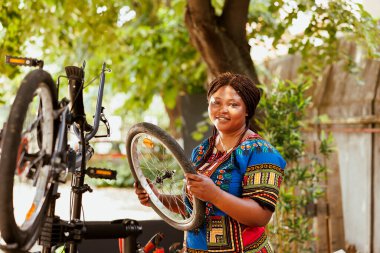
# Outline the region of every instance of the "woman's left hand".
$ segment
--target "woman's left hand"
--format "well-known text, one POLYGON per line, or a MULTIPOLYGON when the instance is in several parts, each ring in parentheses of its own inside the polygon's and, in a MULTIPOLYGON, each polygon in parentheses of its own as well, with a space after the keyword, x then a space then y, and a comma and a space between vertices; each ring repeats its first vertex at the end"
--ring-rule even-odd
POLYGON ((218 186, 216 186, 212 180, 208 177, 204 175, 200 174, 194 174, 186 173, 185 175, 187 182, 186 181, 187 187, 187 188, 194 196, 203 201, 207 201, 213 203, 213 202, 218 196, 221 190, 218 186))

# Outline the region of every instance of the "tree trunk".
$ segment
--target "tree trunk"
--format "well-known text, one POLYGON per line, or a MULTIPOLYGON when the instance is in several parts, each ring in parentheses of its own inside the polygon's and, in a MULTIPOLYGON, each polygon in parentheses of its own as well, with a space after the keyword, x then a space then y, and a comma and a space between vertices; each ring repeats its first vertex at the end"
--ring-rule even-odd
POLYGON ((169 108, 169 107, 165 105, 165 109, 168 115, 169 119, 169 131, 170 135, 174 137, 175 139, 179 139, 182 135, 181 130, 178 126, 178 121, 181 117, 182 113, 181 112, 181 105, 180 100, 181 102, 181 97, 177 95, 176 102, 177 100, 176 105, 174 108, 169 108))
POLYGON ((217 16, 210 0, 188 0, 185 18, 185 22, 189 32, 191 40, 193 44, 201 54, 208 67, 211 78, 219 74, 227 71, 237 73, 244 74, 250 77, 256 83, 260 83, 250 54, 250 48, 246 36, 246 28, 249 0, 226 0, 221 15, 217 16))

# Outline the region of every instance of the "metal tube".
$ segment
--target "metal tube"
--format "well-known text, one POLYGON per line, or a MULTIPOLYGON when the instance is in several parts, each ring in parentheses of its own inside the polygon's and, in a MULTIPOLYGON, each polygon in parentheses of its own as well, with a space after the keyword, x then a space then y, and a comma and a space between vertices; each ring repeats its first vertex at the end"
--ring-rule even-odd
POLYGON ((102 110, 102 103, 104 87, 105 79, 105 63, 103 63, 102 68, 98 93, 96 109, 94 120, 93 129, 90 133, 86 134, 86 138, 85 136, 86 142, 87 142, 95 135, 98 130, 99 126, 101 110, 102 110))

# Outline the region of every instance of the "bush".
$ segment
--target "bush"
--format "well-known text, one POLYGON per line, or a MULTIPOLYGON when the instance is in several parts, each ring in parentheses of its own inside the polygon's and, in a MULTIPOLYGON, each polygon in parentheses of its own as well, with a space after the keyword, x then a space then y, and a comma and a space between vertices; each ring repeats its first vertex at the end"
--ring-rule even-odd
POLYGON ((315 252, 315 247, 313 243, 316 239, 313 230, 313 220, 317 200, 324 195, 325 189, 324 181, 327 171, 325 164, 326 159, 332 151, 331 145, 333 140, 331 136, 320 133, 320 146, 318 152, 312 154, 305 151, 305 141, 302 131, 305 127, 303 123, 306 118, 307 109, 312 99, 305 95, 310 86, 310 82, 302 80, 298 82, 275 80, 272 85, 262 85, 263 95, 258 109, 264 117, 257 120, 257 125, 261 128, 260 134, 280 151, 287 162, 283 184, 280 189, 280 195, 275 213, 269 226, 271 241, 278 252, 315 252))

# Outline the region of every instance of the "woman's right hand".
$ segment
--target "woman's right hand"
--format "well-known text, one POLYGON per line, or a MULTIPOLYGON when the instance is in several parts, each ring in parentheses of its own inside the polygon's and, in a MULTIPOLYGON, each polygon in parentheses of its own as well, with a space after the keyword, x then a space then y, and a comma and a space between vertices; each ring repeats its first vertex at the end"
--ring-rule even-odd
MULTIPOLYGON (((135 192, 138 197, 139 200, 142 205, 150 207, 150 198, 148 194, 143 187, 142 188, 140 184, 139 186, 139 182, 135 182, 134 184, 135 192)), ((160 199, 160 197, 161 197, 159 192, 152 182, 148 179, 147 180, 147 181, 154 194, 160 199)))
POLYGON ((139 200, 142 205, 150 207, 150 200, 149 196, 145 190, 140 185, 140 188, 138 182, 134 182, 134 185, 135 193, 138 197, 139 200))

